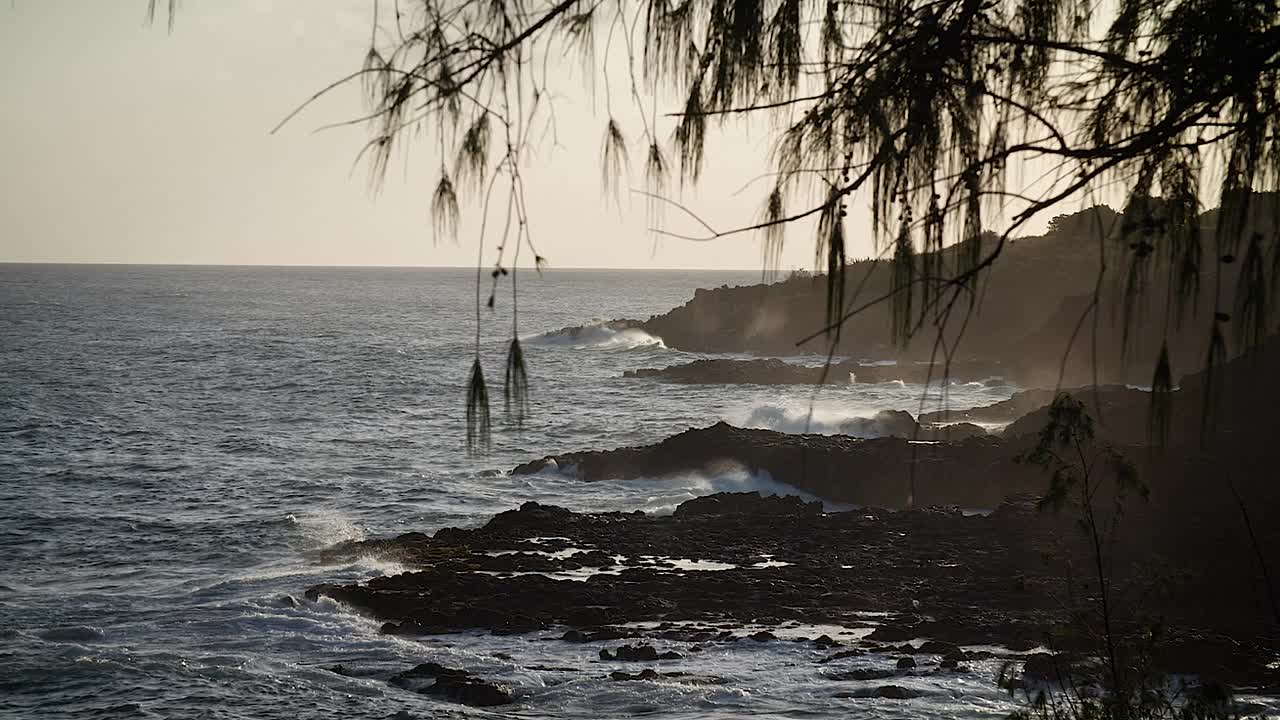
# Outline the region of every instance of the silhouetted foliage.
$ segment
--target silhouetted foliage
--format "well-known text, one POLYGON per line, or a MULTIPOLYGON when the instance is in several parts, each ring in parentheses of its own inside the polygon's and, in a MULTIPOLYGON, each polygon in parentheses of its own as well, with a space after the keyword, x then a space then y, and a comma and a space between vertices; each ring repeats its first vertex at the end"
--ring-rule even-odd
MULTIPOLYGON (((1055 681, 1028 694, 1028 707, 1013 714, 1013 718, 1135 720, 1139 719, 1216 718, 1234 717, 1229 696, 1215 685, 1190 690, 1152 669, 1151 652, 1160 639, 1160 625, 1149 627, 1138 637, 1125 636, 1117 629, 1107 550, 1111 547, 1129 495, 1136 493, 1145 500, 1149 494, 1134 465, 1116 449, 1096 439, 1093 421, 1082 402, 1063 392, 1056 397, 1034 447, 1018 459, 1041 467, 1049 474, 1049 486, 1038 502, 1039 509, 1059 512, 1069 508, 1074 513, 1092 555, 1094 579, 1097 587, 1096 616, 1082 620, 1086 630, 1096 628, 1101 639, 1097 657, 1102 667, 1101 682, 1095 684, 1073 676, 1080 668, 1062 667, 1055 681)), ((998 683, 1012 690, 1020 687, 1013 675, 1014 663, 1003 667, 998 683)))
MULTIPOLYGON (((1098 17, 1096 4, 1079 0, 518 0, 372 2, 374 28, 364 66, 331 86, 359 80, 365 91, 372 137, 365 150, 376 180, 396 147, 421 131, 438 143, 442 160, 453 156, 455 184, 443 162, 432 208, 439 236, 454 231, 459 190, 480 194, 484 210, 476 243, 515 275, 514 255, 523 244, 536 256, 520 168, 534 146, 557 142, 552 66, 570 52, 580 55, 588 91, 602 87, 607 120, 602 151, 606 190, 622 182, 632 141, 644 152, 643 191, 660 234, 704 240, 761 232, 765 266, 777 263, 786 227, 805 218, 817 220, 815 241, 829 292, 826 332, 835 337, 844 321, 869 305, 845 284, 847 202, 865 189, 882 253, 891 255, 893 287, 880 301, 893 303, 893 336, 903 344, 922 331, 959 330, 977 304, 983 274, 1030 219, 1120 186, 1128 193, 1120 229, 1096 228, 1097 241, 1125 281, 1125 323, 1150 322, 1135 313, 1159 273, 1173 290, 1153 300, 1164 308, 1166 332, 1193 319, 1188 311, 1208 302, 1205 364, 1212 369, 1227 357, 1225 325, 1236 322, 1241 350, 1249 347, 1271 328, 1280 261, 1274 209, 1269 230, 1259 229, 1254 193, 1280 189, 1280 15, 1273 0, 1119 0, 1111 17, 1098 17), (736 227, 690 236, 664 230, 658 217, 664 204, 685 209, 665 194, 673 181, 696 182, 706 164, 707 135, 730 119, 758 117, 776 131, 771 179, 758 222, 736 227), (1009 169, 1046 170, 1031 189, 1010 185, 1009 169), (486 247, 485 229, 491 208, 504 214, 502 236, 486 247), (1214 202, 1222 207, 1212 233, 1199 227, 1199 213, 1214 202), (1216 290, 1209 302, 1198 294, 1209 284, 1216 290), (628 141, 623 121, 638 128, 628 141)), ((1163 367, 1156 372, 1156 395, 1170 392, 1163 367)))

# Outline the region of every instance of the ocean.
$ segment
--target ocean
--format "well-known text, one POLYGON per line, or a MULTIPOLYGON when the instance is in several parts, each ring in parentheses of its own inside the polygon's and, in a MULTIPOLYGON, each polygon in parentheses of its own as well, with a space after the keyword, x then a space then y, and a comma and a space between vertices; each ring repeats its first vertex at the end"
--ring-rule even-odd
MULTIPOLYGON (((746 472, 592 483, 554 476, 510 477, 513 465, 554 452, 643 444, 716 421, 795 432, 837 432, 840 421, 890 408, 920 411, 924 387, 900 383, 823 387, 681 386, 621 377, 626 369, 682 363, 705 355, 680 352, 637 330, 611 332, 601 320, 646 317, 685 303, 697 288, 760 282, 758 272, 521 271, 518 322, 530 375, 529 416, 521 428, 504 421, 501 394, 504 353, 513 328, 509 283, 500 286, 495 310, 482 312, 482 356, 495 407, 492 451, 471 457, 465 447, 464 390, 475 338, 475 271, 460 269, 363 269, 0 265, 0 718, 384 718, 404 711, 410 717, 842 717, 1001 717, 1017 706, 992 683, 997 667, 980 663, 968 674, 919 679, 930 692, 913 701, 838 699, 802 646, 788 642, 729 647, 699 654, 697 672, 727 679, 720 685, 611 681, 590 664, 600 647, 548 640, 557 633, 502 637, 474 633, 414 639, 379 634, 379 623, 329 600, 307 601, 303 591, 320 582, 357 581, 403 569, 371 558, 340 566, 318 564, 316 551, 339 541, 476 525, 529 499, 584 510, 670 511, 683 500, 721 490, 797 491, 746 472), (338 663, 401 669, 428 660, 470 669, 512 686, 520 702, 495 714, 420 696, 375 679, 345 677, 324 669, 338 663), (579 675, 528 670, 530 665, 583 667, 579 675), (572 337, 554 331, 577 324, 590 327, 572 337)), ((948 388, 951 408, 983 405, 1009 397, 1016 387, 974 384, 948 388)))

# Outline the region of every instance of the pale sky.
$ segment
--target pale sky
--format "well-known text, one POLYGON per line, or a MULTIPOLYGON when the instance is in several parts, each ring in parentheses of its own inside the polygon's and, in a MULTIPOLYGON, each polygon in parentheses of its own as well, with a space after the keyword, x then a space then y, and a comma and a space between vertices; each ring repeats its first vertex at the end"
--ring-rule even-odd
MULTIPOLYGON (((146 0, 12 0, 0 9, 0 86, 4 91, 0 151, 0 261, 162 263, 473 266, 479 213, 464 211, 458 242, 434 239, 427 209, 441 158, 424 142, 393 166, 380 193, 369 192, 367 168, 352 165, 368 134, 363 126, 315 133, 321 125, 355 117, 364 109, 355 88, 334 93, 274 136, 268 130, 310 94, 361 65, 369 30, 372 0, 182 0, 174 33, 144 24, 146 0)), ((540 252, 556 267, 761 268, 759 237, 744 235, 707 244, 665 239, 654 244, 640 197, 619 209, 601 193, 599 156, 605 121, 601 100, 581 90, 576 59, 565 66, 557 110, 561 147, 545 147, 529 169, 531 225, 540 252)), ((739 193, 744 183, 766 169, 767 133, 736 132, 709 140, 709 167, 696 193, 685 192, 683 200, 719 229, 756 221, 767 186, 760 182, 739 193)), ((813 244, 809 232, 790 232, 782 268, 813 267, 813 244)), ((850 217, 851 255, 868 255, 872 247, 866 218, 855 213, 850 217)), ((636 142, 631 151, 637 187, 643 151, 636 142)), ((698 230, 669 212, 669 230, 698 230)))
MULTIPOLYGON (((379 193, 370 191, 368 166, 355 160, 370 134, 364 125, 316 132, 322 126, 358 117, 365 111, 356 85, 335 91, 273 135, 269 130, 313 93, 361 66, 369 38, 374 0, 181 0, 174 32, 144 23, 146 0, 10 0, 0 6, 0 89, 4 90, 0 130, 0 262, 80 262, 205 264, 475 266, 479 228, 478 203, 464 204, 458 240, 434 238, 428 210, 441 162, 436 142, 412 144, 396 158, 379 193)), ((621 208, 602 192, 600 154, 607 116, 602 96, 585 91, 579 61, 572 57, 552 69, 559 144, 544 142, 525 170, 532 234, 540 252, 556 267, 761 269, 760 238, 752 233, 701 244, 651 235, 643 197, 625 197, 621 208)), ((762 123, 709 132, 704 176, 697 187, 672 194, 719 231, 758 222, 768 185, 769 128, 762 123)), ((849 257, 866 257, 876 252, 864 200, 851 204, 847 227, 849 257)), ((813 225, 789 228, 780 268, 814 268, 813 225)), ((633 187, 639 187, 645 150, 638 137, 641 122, 634 106, 614 99, 615 114, 629 134, 633 187)), ((696 236, 705 229, 672 209, 666 213, 665 229, 696 236)), ((659 118, 658 138, 667 146, 675 120, 659 118)), ((1046 217, 1025 227, 1027 234, 1042 231, 1046 217)))

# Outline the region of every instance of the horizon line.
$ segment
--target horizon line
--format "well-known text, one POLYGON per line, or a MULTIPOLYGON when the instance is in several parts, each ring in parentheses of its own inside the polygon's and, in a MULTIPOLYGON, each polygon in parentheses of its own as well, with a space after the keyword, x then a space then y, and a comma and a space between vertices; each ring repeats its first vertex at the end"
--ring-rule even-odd
MULTIPOLYGON (((360 265, 300 263, 280 264, 276 263, 166 262, 97 261, 0 260, 0 266, 15 265, 142 267, 197 267, 220 268, 301 269, 391 269, 416 270, 486 270, 489 266, 478 268, 474 265, 413 265, 409 264, 391 265, 364 264, 360 265)), ((761 272, 761 268, 645 267, 589 266, 556 266, 546 266, 540 271, 532 266, 521 266, 516 269, 538 272, 550 272, 560 270, 598 270, 652 272, 761 272)), ((797 269, 773 271, 777 274, 792 272, 797 269)))

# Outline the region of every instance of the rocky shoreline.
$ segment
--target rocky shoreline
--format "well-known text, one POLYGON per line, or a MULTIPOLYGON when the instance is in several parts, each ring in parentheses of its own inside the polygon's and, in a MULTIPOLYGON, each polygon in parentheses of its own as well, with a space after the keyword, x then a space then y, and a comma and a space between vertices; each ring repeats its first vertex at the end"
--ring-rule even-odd
POLYGON ((707 428, 691 429, 650 446, 621 448, 616 450, 571 452, 546 457, 514 467, 513 475, 554 471, 586 481, 661 477, 688 472, 715 472, 730 468, 767 473, 774 480, 835 502, 891 508, 937 505, 992 508, 1011 495, 1037 491, 1044 482, 1034 471, 1016 464, 1013 459, 1024 443, 1007 441, 994 436, 976 435, 966 426, 953 430, 962 440, 946 442, 919 442, 900 437, 861 439, 846 436, 800 435, 764 430, 738 428, 721 422, 707 428))
MULTIPOLYGON (((901 513, 874 509, 825 514, 817 503, 745 493, 716 495, 687 501, 672 516, 658 517, 637 513, 582 514, 534 502, 498 515, 483 526, 334 546, 323 558, 331 562, 372 555, 394 559, 416 570, 355 585, 321 585, 307 590, 309 598, 330 597, 384 620, 383 632, 418 637, 482 629, 498 634, 541 633, 560 642, 599 644, 602 669, 618 680, 659 680, 661 663, 679 660, 680 674, 697 676, 697 653, 708 647, 745 642, 811 642, 815 667, 871 654, 898 659, 884 668, 857 667, 848 678, 874 682, 910 672, 964 672, 966 661, 985 656, 971 646, 994 646, 1020 652, 1047 645, 1071 656, 1086 649, 1076 637, 1060 632, 1067 622, 1063 602, 1071 593, 1063 570, 1081 551, 1069 519, 1037 512, 1029 501, 1009 501, 984 518, 942 508, 901 513), (788 628, 839 626, 842 631, 799 637, 788 628)), ((1171 597, 1152 596, 1143 611, 1160 612, 1171 620, 1157 657, 1161 669, 1200 674, 1263 690, 1280 686, 1280 675, 1271 667, 1277 639, 1256 622, 1242 622, 1241 603, 1226 608, 1219 586, 1194 585, 1171 597)), ((445 677, 436 694, 496 704, 506 696, 461 672, 436 667, 400 678, 445 677)), ((1141 584, 1140 562, 1128 557, 1116 573, 1117 593, 1136 592, 1141 584)), ((867 697, 896 697, 895 685, 871 685, 857 689, 867 697)))
MULTIPOLYGON (((1077 326, 1092 307, 1124 307, 1123 284, 1094 286, 1104 264, 1096 252, 1080 252, 1082 245, 1093 245, 1098 227, 1121 227, 1122 217, 1104 205, 1059 218, 1045 236, 1020 238, 1004 245, 998 266, 981 278, 980 311, 949 324, 948 343, 963 325, 963 340, 950 348, 956 360, 1002 367, 1000 374, 1024 387, 1051 387, 1117 383, 1148 384, 1162 350, 1167 351, 1174 377, 1205 367, 1206 323, 1170 328, 1164 323, 1136 323, 1127 331, 1117 313, 1099 317, 1091 332, 1077 336, 1077 326)), ((934 332, 922 333, 904 346, 893 337, 894 318, 889 302, 868 305, 844 322, 839 333, 826 334, 829 285, 825 276, 798 274, 774 283, 698 290, 686 304, 632 325, 662 339, 668 347, 691 352, 748 353, 786 357, 805 352, 898 361, 899 365, 935 360, 934 332)), ((845 288, 861 288, 858 298, 842 298, 849 305, 889 295, 894 287, 892 263, 877 260, 857 260, 845 266, 845 288)), ((1136 314, 1163 312, 1167 278, 1156 277, 1136 314)), ((1214 300, 1207 284, 1196 297, 1184 298, 1190 307, 1213 307, 1214 300)), ((1274 217, 1261 212, 1252 220, 1268 238, 1274 231, 1274 217)), ((959 245, 942 250, 941 265, 952 268, 959 245)), ((1234 296, 1234 276, 1225 279, 1224 297, 1234 296)))
MULTIPOLYGON (((791 434, 718 425, 686 431, 649 446, 559 454, 519 465, 512 474, 555 472, 586 482, 747 468, 827 500, 861 507, 836 513, 797 498, 725 493, 690 499, 668 516, 616 512, 589 514, 531 502, 497 515, 480 527, 340 544, 322 554, 323 562, 346 562, 366 555, 390 559, 413 570, 363 583, 312 586, 307 597, 336 599, 381 620, 384 633, 420 637, 476 630, 593 647, 601 665, 564 672, 591 672, 619 682, 717 682, 698 668, 698 652, 739 643, 800 642, 826 680, 861 683, 834 696, 888 700, 910 698, 912 689, 891 681, 920 673, 958 673, 992 653, 1024 664, 1022 681, 1035 683, 1098 656, 1096 624, 1081 627, 1074 619, 1097 608, 1098 587, 1089 571, 1094 558, 1075 514, 1039 510, 1036 500, 1049 486, 1044 474, 1015 460, 1045 424, 1044 394, 1032 392, 958 416, 987 422, 1024 413, 999 435, 938 442, 791 434), (1053 649, 1026 657, 1009 654, 1039 648, 1053 649)), ((1267 421, 1280 399, 1271 375, 1280 349, 1274 340, 1254 356, 1229 362, 1215 378, 1215 415, 1207 417, 1198 401, 1208 376, 1188 376, 1172 399, 1163 448, 1150 445, 1150 394, 1122 388, 1096 388, 1079 394, 1097 421, 1098 442, 1110 441, 1134 463, 1151 496, 1131 499, 1106 539, 1114 626, 1131 637, 1146 633, 1150 663, 1157 671, 1191 674, 1262 694, 1280 695, 1280 611, 1269 571, 1280 543, 1280 496, 1267 421)), ((470 704, 504 704, 520 694, 458 669, 427 665, 387 678, 396 685, 470 704)), ((1112 504, 1115 488, 1104 485, 1097 503, 1112 504)))
POLYGON ((920 363, 890 365, 840 361, 826 367, 793 364, 776 358, 744 359, 712 358, 659 368, 642 368, 624 371, 624 377, 657 380, 679 384, 718 384, 803 385, 858 383, 871 384, 900 381, 906 383, 939 382, 944 379, 961 382, 977 382, 998 381, 1004 371, 1000 364, 974 362, 953 364, 949 367, 920 363))

